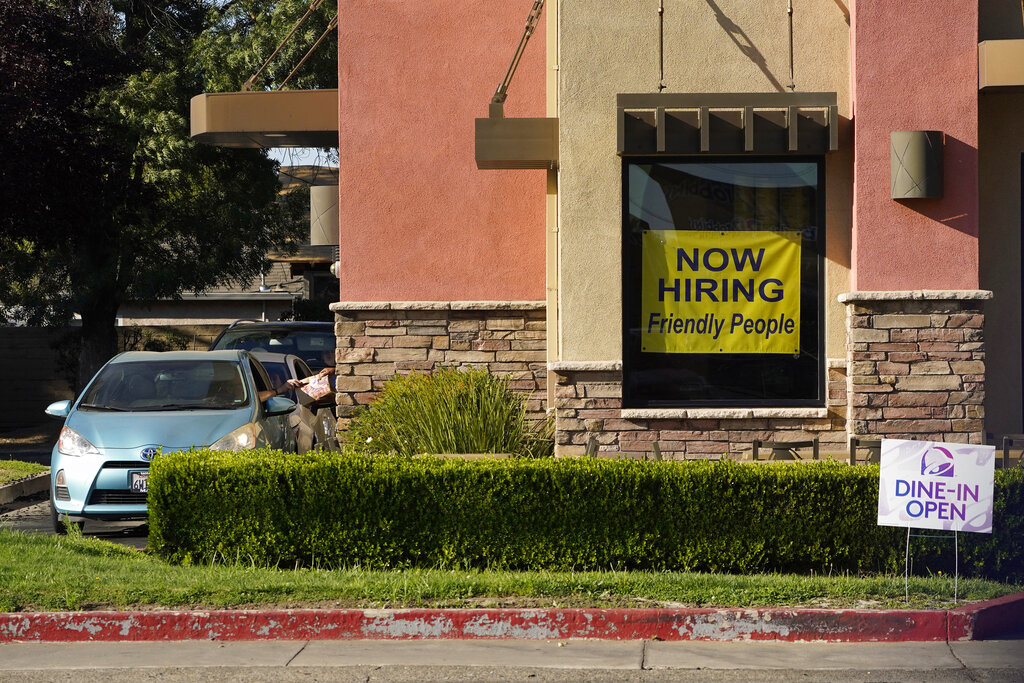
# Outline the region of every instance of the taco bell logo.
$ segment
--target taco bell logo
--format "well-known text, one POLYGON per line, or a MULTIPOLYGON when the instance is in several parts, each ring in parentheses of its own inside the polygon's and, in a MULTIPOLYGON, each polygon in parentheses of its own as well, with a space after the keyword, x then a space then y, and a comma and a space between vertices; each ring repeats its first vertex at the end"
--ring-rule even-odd
POLYGON ((925 451, 922 457, 921 464, 921 476, 954 477, 954 459, 952 453, 944 447, 934 446, 925 451))

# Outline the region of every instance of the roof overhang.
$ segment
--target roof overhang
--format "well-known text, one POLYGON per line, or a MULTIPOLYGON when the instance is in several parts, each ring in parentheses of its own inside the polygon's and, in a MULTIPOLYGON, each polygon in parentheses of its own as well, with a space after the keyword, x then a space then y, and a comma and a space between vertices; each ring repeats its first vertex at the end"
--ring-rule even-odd
POLYGON ((338 147, 338 89, 314 90, 264 91, 200 94, 191 99, 191 137, 201 143, 224 147, 243 148, 300 147, 338 147))
POLYGON ((1024 39, 1014 39, 1012 40, 987 40, 979 43, 979 90, 998 88, 1024 88, 1024 39))

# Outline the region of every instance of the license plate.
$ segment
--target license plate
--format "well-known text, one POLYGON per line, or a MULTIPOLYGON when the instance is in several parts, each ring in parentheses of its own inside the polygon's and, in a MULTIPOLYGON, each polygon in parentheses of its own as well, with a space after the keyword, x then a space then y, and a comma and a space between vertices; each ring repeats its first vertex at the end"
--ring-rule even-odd
POLYGON ((130 487, 131 491, 144 493, 148 492, 148 481, 149 471, 134 471, 129 473, 130 480, 130 487))

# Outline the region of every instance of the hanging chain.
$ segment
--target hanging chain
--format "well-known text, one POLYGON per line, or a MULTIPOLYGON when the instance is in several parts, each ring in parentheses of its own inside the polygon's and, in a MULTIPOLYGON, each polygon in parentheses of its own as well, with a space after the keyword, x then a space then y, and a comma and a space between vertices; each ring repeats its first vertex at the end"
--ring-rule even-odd
POLYGON ((285 37, 278 45, 270 56, 265 60, 256 73, 246 80, 241 89, 243 91, 250 91, 256 80, 278 54, 284 46, 307 19, 323 2, 323 0, 311 0, 310 5, 306 12, 296 23, 285 37))
POLYGON ((789 53, 790 81, 787 87, 793 92, 796 88, 794 76, 794 40, 793 17, 793 5, 792 0, 788 0, 788 5, 787 9, 789 29, 789 53))
POLYGON ((338 27, 338 14, 336 13, 323 33, 284 80, 275 90, 281 90, 311 55, 325 38, 334 30, 338 27))
POLYGON ((658 10, 659 20, 658 52, 659 56, 659 80, 657 88, 659 93, 667 87, 664 82, 664 0, 659 0, 659 6, 658 10))
POLYGON ((525 50, 526 45, 536 28, 539 21, 545 0, 534 0, 533 6, 527 18, 523 34, 503 81, 498 86, 491 100, 492 104, 501 104, 505 101, 510 83, 525 50))

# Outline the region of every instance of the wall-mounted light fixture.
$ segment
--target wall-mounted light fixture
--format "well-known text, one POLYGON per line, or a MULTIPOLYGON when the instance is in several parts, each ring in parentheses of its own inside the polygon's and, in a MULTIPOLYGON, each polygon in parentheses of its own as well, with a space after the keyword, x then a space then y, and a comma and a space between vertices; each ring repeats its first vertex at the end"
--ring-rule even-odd
POLYGON ((943 132, 917 130, 915 131, 893 131, 890 135, 891 181, 891 198, 896 199, 937 198, 943 197, 943 132))
POLYGON ((310 242, 311 246, 334 245, 339 245, 339 211, 338 207, 339 195, 338 185, 328 185, 318 186, 310 186, 310 242))

